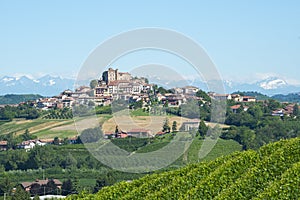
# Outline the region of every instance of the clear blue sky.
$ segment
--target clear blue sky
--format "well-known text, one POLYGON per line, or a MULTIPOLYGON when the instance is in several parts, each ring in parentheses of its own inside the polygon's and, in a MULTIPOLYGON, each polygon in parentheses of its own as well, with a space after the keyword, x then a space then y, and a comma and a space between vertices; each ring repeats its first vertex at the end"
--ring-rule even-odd
POLYGON ((0 0, 0 76, 20 74, 30 74, 37 76, 48 73, 65 77, 76 75, 82 64, 92 50, 109 37, 128 30, 145 27, 158 27, 176 30, 192 38, 203 46, 217 66, 220 73, 224 78, 250 80, 262 77, 266 75, 277 75, 292 81, 300 81, 300 1, 242 1, 238 0, 234 1, 163 1, 159 0, 145 1, 63 1, 59 0, 45 1, 29 1, 0 0))

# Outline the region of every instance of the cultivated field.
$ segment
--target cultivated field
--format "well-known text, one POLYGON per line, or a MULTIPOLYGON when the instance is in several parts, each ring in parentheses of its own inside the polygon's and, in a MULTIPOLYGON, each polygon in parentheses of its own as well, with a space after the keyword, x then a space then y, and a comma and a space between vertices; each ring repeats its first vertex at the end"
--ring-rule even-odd
MULTIPOLYGON (((131 116, 121 115, 117 115, 112 118, 108 120, 103 123, 102 129, 104 133, 109 133, 114 132, 117 125, 119 129, 126 132, 132 129, 147 129, 151 130, 152 133, 156 133, 162 130, 163 125, 166 119, 166 116, 131 116)), ((181 126, 183 122, 187 122, 191 120, 191 119, 186 118, 177 116, 168 116, 169 124, 171 128, 173 121, 177 121, 177 128, 178 130, 181 126)), ((213 127, 217 124, 216 123, 206 122, 207 126, 213 127)), ((223 128, 229 126, 223 125, 219 125, 223 128)))
MULTIPOLYGON (((12 133, 19 135, 24 133, 27 128, 30 133, 35 135, 41 139, 53 139, 54 137, 58 137, 62 139, 68 137, 68 138, 76 136, 79 133, 88 128, 92 128, 102 125, 102 129, 104 133, 109 133, 114 132, 117 125, 119 129, 126 132, 132 129, 149 129, 154 134, 162 130, 162 127, 166 119, 166 116, 139 116, 125 115, 121 113, 113 116, 111 115, 98 115, 97 118, 93 117, 87 117, 79 118, 75 119, 75 124, 73 119, 64 120, 60 119, 55 119, 51 120, 47 119, 25 120, 15 120, 0 125, 0 135, 12 133)), ((185 122, 190 121, 190 119, 176 116, 167 116, 171 128, 173 121, 177 121, 177 130, 181 127, 182 123, 185 122)), ((206 124, 213 127, 217 124, 206 122, 206 124)), ((221 125, 221 127, 226 127, 226 125, 221 125)))
POLYGON ((50 129, 55 127, 64 125, 72 123, 73 120, 51 120, 41 119, 37 119, 35 120, 13 120, 15 121, 5 123, 0 126, 0 134, 4 135, 5 134, 13 133, 17 135, 23 134, 27 128, 31 134, 37 133, 43 130, 50 129))

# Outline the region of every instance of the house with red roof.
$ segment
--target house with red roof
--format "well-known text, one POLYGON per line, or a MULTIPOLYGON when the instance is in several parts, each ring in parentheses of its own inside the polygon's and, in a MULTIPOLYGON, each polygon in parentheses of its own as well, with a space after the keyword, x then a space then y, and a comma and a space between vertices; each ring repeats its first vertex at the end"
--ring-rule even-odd
POLYGON ((8 142, 6 141, 0 141, 0 151, 6 151, 8 148, 8 142))
POLYGON ((42 180, 36 179, 35 181, 31 182, 22 182, 21 185, 25 191, 29 192, 32 186, 33 185, 37 184, 42 187, 47 185, 48 182, 53 181, 57 188, 60 189, 61 189, 62 183, 60 180, 56 179, 48 179, 42 180))
MULTIPOLYGON (((234 105, 230 107, 233 113, 237 113, 238 111, 241 107, 241 105, 237 104, 238 105, 234 105)), ((243 111, 246 111, 250 108, 247 106, 243 106, 242 109, 243 107, 243 111)))

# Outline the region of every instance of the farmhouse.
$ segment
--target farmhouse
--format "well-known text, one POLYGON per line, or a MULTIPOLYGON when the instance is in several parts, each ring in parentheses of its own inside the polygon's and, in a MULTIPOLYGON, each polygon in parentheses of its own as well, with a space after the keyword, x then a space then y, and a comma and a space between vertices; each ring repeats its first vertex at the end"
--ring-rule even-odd
POLYGON ((250 108, 248 106, 244 106, 242 107, 241 105, 237 104, 238 105, 234 105, 230 107, 233 113, 237 113, 239 109, 243 109, 241 110, 246 111, 250 108))
POLYGON ((37 184, 38 185, 42 187, 47 185, 50 181, 53 181, 57 188, 60 189, 61 189, 62 183, 60 180, 56 179, 50 179, 42 180, 36 179, 36 181, 32 182, 22 182, 21 185, 25 191, 29 192, 32 186, 37 184))
POLYGON ((208 93, 208 95, 212 98, 216 100, 222 101, 227 100, 231 100, 232 98, 233 97, 229 94, 220 94, 212 93, 208 93))
POLYGON ((6 151, 8 147, 8 142, 6 141, 0 141, 0 151, 6 151))
POLYGON ((256 98, 251 96, 243 96, 243 102, 256 102, 256 98))
POLYGON ((200 120, 196 119, 192 120, 191 120, 187 122, 183 122, 181 128, 181 130, 188 131, 195 129, 198 129, 200 122, 200 120))
POLYGON ((133 129, 127 132, 129 136, 130 135, 134 137, 141 138, 146 138, 154 136, 151 134, 151 130, 145 129, 133 129))

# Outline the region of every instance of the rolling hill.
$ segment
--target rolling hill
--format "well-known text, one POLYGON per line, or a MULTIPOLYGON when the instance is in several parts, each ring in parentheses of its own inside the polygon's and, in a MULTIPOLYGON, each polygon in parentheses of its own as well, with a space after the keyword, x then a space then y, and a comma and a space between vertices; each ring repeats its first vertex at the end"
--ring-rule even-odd
POLYGON ((296 139, 284 140, 261 147, 258 151, 251 150, 242 152, 238 152, 218 158, 214 161, 192 164, 177 170, 156 174, 148 175, 140 179, 129 182, 121 182, 109 187, 104 188, 95 194, 82 194, 68 197, 67 199, 164 199, 260 199, 299 199, 300 195, 300 138, 294 138, 296 139))
POLYGON ((0 105, 7 104, 18 104, 22 102, 28 102, 26 101, 36 100, 40 98, 44 98, 40 95, 36 94, 23 94, 19 95, 15 94, 7 94, 3 96, 0 96, 0 105))

